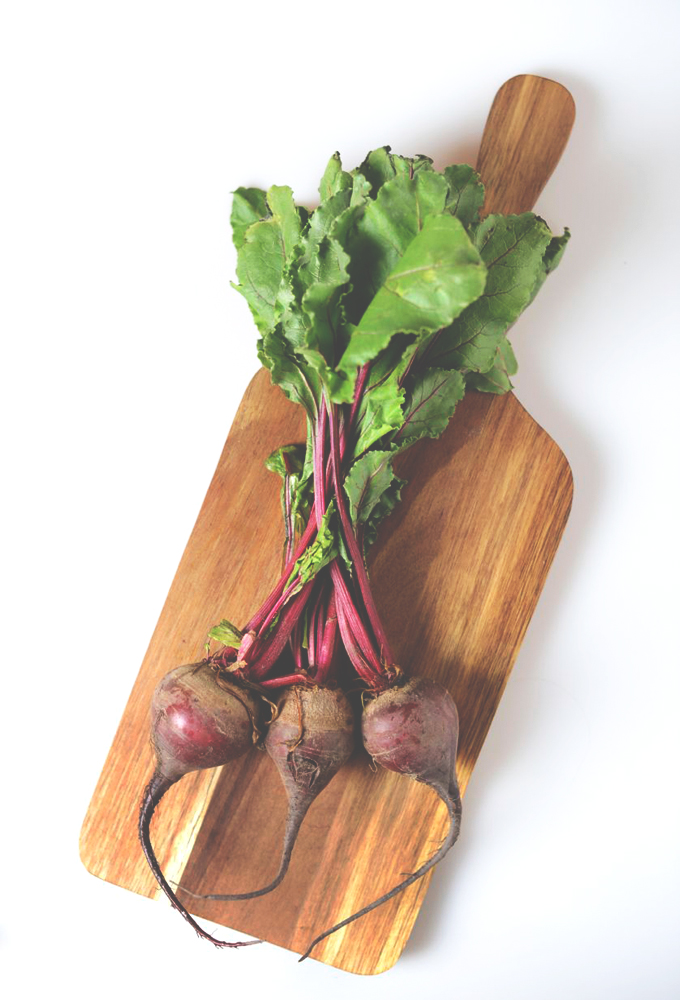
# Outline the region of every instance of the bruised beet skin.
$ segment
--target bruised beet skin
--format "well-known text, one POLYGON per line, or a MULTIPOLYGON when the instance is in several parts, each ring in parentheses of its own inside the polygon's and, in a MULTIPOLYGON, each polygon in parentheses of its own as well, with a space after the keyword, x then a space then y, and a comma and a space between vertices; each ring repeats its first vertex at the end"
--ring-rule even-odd
POLYGON ((461 804, 455 769, 458 734, 458 713, 454 702, 446 688, 429 678, 411 677, 402 687, 394 687, 380 693, 366 705, 362 718, 362 734, 364 746, 375 762, 388 769, 408 776, 431 787, 445 803, 449 813, 450 825, 445 839, 435 854, 416 871, 386 894, 318 936, 301 957, 301 962, 321 940, 385 902, 418 880, 440 861, 456 841, 460 828, 461 804))
POLYGON ((276 715, 269 727, 264 746, 280 773, 288 800, 288 810, 282 851, 278 873, 273 881, 261 889, 242 894, 203 894, 199 898, 228 901, 252 898, 266 894, 276 888, 284 878, 301 824, 311 804, 351 755, 355 746, 355 728, 353 712, 347 696, 340 689, 320 686, 294 685, 285 689, 278 702, 276 715))
POLYGON ((156 807, 167 790, 187 773, 224 764, 244 754, 254 743, 259 702, 256 696, 233 678, 219 674, 206 662, 178 667, 166 674, 156 687, 152 701, 152 738, 157 760, 156 769, 144 793, 139 816, 139 837, 146 859, 161 888, 172 904, 200 935, 219 947, 239 947, 256 941, 229 943, 215 938, 202 929, 179 901, 164 877, 152 848, 150 838, 150 822, 156 807))

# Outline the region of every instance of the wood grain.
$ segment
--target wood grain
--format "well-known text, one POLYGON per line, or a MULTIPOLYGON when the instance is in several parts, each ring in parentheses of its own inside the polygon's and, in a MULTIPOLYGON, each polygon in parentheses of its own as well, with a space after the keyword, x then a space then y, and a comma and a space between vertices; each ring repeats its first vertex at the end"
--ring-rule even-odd
MULTIPOLYGON (((561 451, 512 396, 468 395, 442 438, 421 443, 401 457, 398 472, 411 482, 370 557, 377 603, 402 667, 440 679, 452 689, 462 719, 458 771, 464 789, 495 712, 567 520, 572 494, 571 472, 561 451)), ((278 578, 282 542, 277 478, 263 470, 263 460, 276 446, 304 438, 301 416, 260 371, 245 394, 165 604, 88 811, 81 834, 82 862, 97 876, 151 897, 159 894, 136 840, 136 817, 141 793, 153 765, 148 729, 148 708, 154 684, 173 665, 199 659, 207 627, 222 617, 243 622, 278 578)), ((430 790, 386 771, 373 773, 363 752, 358 753, 311 808, 283 887, 265 898, 235 903, 193 901, 191 912, 300 953, 314 935, 382 893, 425 860, 446 829, 446 812, 430 790)), ((195 891, 244 891, 268 882, 277 867, 285 810, 284 794, 265 754, 255 751, 226 768, 188 776, 170 790, 160 806, 152 830, 155 849, 167 876, 195 891)), ((506 83, 494 101, 478 161, 494 210, 526 210, 555 167, 573 121, 573 102, 558 83, 522 76, 506 83)), ((388 904, 326 940, 313 953, 317 959, 353 972, 372 975, 393 965, 405 945, 429 883, 428 876, 388 904)))
POLYGON ((477 167, 485 183, 486 193, 486 212, 519 213, 532 210, 561 156, 573 127, 575 110, 573 98, 566 88, 554 82, 537 76, 525 75, 511 78, 498 92, 491 107, 479 153, 477 167))

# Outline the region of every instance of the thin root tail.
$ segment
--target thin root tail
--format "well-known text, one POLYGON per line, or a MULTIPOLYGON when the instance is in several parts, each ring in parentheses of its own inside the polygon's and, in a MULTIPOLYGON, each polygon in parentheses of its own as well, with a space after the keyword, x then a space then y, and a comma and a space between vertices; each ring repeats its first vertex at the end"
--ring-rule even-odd
POLYGON ((278 872, 273 881, 258 890, 242 893, 211 893, 197 894, 178 883, 177 888, 186 894, 196 899, 228 902, 246 900, 261 897, 276 889, 282 882, 288 870, 292 853, 300 827, 308 808, 308 803, 304 808, 295 810, 289 809, 278 872))
POLYGON ((156 770, 144 792, 140 809, 138 828, 140 842, 147 861, 159 885, 173 906, 193 928, 199 937, 206 939, 219 948, 238 948, 260 943, 259 940, 228 942, 215 938, 200 926, 177 898, 163 874, 152 847, 150 837, 150 825, 152 817, 158 804, 165 793, 177 779, 169 779, 156 770))
POLYGON ((456 786, 447 790, 431 785, 447 806, 450 823, 447 835, 440 847, 420 868, 392 889, 365 907, 331 927, 315 938, 309 945, 298 961, 302 962, 309 956, 316 945, 332 934, 370 912, 400 893, 421 878, 443 858, 457 840, 460 830, 461 808, 460 797, 456 786))

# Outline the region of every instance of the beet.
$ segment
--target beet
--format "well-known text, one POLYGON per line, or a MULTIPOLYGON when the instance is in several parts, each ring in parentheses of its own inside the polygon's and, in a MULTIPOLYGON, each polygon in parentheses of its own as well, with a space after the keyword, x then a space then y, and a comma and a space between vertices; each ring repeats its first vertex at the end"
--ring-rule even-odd
POLYGON ((355 746, 355 726, 353 712, 347 696, 338 688, 299 684, 285 689, 278 701, 276 714, 269 727, 264 746, 279 771, 288 798, 288 810, 278 873, 272 882, 260 889, 241 894, 202 894, 198 898, 227 901, 254 898, 270 892, 280 884, 288 869, 291 856, 301 824, 311 804, 351 755, 355 746))
POLYGON ((286 690, 278 704, 278 713, 268 730, 265 747, 280 773, 288 799, 288 812, 279 872, 272 886, 278 885, 285 875, 300 826, 311 804, 350 757, 355 747, 355 726, 352 708, 346 695, 338 688, 297 685, 286 690))
POLYGON ((257 732, 258 698, 248 688, 230 676, 220 675, 206 662, 177 667, 164 676, 156 687, 152 701, 152 738, 157 760, 156 769, 144 792, 139 815, 139 837, 147 861, 164 894, 199 935, 219 947, 239 947, 257 942, 223 942, 203 930, 179 901, 163 875, 150 841, 150 822, 156 807, 167 790, 188 772, 222 765, 244 754, 252 747, 257 732))
POLYGON ((404 774, 430 786, 444 799, 458 796, 455 766, 458 735, 458 713, 454 702, 446 688, 427 677, 411 677, 402 687, 393 687, 379 694, 366 705, 362 718, 362 735, 365 748, 377 763, 389 770, 404 774))
POLYGON ((450 821, 449 830, 439 849, 416 871, 384 895, 315 938, 301 957, 301 962, 321 940, 384 903, 421 878, 442 859, 455 842, 460 830, 461 804, 455 768, 458 733, 458 716, 455 704, 446 688, 429 678, 412 677, 401 686, 387 689, 368 702, 362 715, 362 735, 365 748, 377 764, 426 784, 433 789, 447 806, 450 821))

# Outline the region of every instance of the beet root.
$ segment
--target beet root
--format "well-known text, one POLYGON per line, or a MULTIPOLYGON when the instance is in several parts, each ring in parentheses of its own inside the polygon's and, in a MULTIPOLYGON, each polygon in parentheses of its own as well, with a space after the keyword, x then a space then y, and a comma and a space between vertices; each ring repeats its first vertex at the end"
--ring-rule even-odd
POLYGON ((269 728, 265 742, 265 748, 279 771, 288 799, 288 811, 279 871, 270 888, 277 886, 285 875, 301 824, 311 804, 347 761, 355 748, 355 723, 352 708, 346 695, 338 688, 296 685, 286 690, 278 704, 278 713, 269 728))
POLYGON ((140 809, 138 827, 140 842, 150 868, 166 896, 197 933, 219 947, 240 947, 258 942, 227 942, 219 940, 203 930, 179 901, 162 873, 150 841, 150 823, 156 807, 167 790, 188 772, 222 765, 244 754, 253 745, 259 704, 256 696, 233 678, 217 674, 207 662, 178 667, 163 677, 155 689, 152 701, 152 738, 157 760, 156 769, 144 792, 140 809))
POLYGON ((460 829, 461 803, 455 768, 458 734, 458 716, 455 704, 446 688, 429 678, 411 677, 402 687, 394 687, 380 693, 366 705, 362 718, 362 734, 364 746, 375 762, 388 769, 408 776, 431 787, 447 806, 450 821, 447 835, 438 850, 419 868, 391 890, 314 939, 299 960, 304 960, 321 940, 384 903, 421 878, 443 858, 456 841, 460 829))
POLYGON ((354 716, 347 696, 340 689, 321 686, 295 685, 285 689, 278 702, 276 715, 269 727, 264 746, 279 771, 288 799, 288 809, 281 857, 277 874, 273 881, 261 889, 242 894, 203 894, 199 898, 228 901, 258 897, 272 891, 281 883, 288 869, 291 856, 300 827, 311 804, 349 758, 355 748, 355 729, 354 716))

